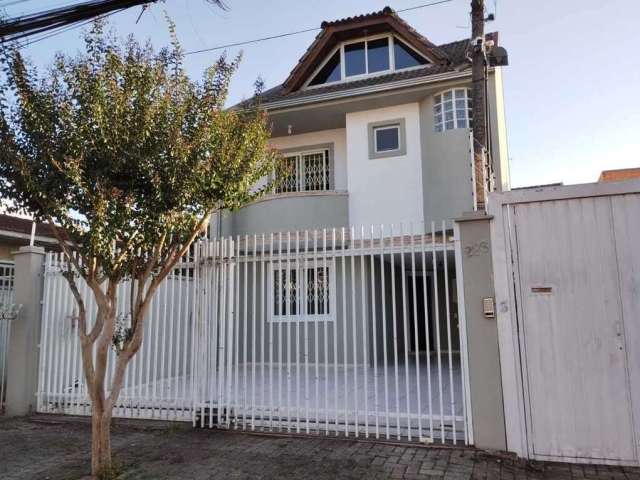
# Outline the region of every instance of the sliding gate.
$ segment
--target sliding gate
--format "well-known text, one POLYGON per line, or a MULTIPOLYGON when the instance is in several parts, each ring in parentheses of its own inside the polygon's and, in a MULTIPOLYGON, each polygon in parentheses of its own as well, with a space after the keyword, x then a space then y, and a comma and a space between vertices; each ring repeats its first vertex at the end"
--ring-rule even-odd
POLYGON ((333 229, 246 236, 216 240, 201 245, 197 283, 201 292, 196 336, 194 401, 196 421, 202 426, 222 426, 252 430, 347 435, 429 442, 436 440, 470 443, 468 424, 469 410, 464 337, 457 313, 455 246, 450 231, 443 225, 428 232, 392 227, 333 229))
MULTIPOLYGON (((455 245, 451 227, 444 224, 423 229, 395 225, 240 236, 200 241, 154 296, 142 347, 130 365, 114 416, 193 421, 195 426, 399 439, 410 441, 472 443, 464 329, 458 318, 457 281, 462 280, 455 263, 455 245)), ((61 274, 66 267, 58 254, 48 254, 46 263, 38 411, 88 414, 90 409, 80 363, 73 299, 61 274)), ((119 305, 119 320, 127 325, 128 287, 123 283, 119 305)), ((116 353, 111 352, 108 376, 112 373, 116 353)), ((83 285, 91 313, 96 309, 83 285)))

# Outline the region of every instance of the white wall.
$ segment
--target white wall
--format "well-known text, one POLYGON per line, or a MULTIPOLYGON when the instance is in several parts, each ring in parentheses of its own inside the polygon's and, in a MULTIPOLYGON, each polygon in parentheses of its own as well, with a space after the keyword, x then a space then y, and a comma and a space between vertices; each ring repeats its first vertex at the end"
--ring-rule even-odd
POLYGON ((334 177, 336 190, 347 190, 346 143, 346 133, 345 129, 333 129, 283 137, 277 137, 272 139, 270 144, 275 148, 279 150, 310 146, 321 144, 330 143, 334 143, 334 177))
POLYGON ((421 154, 418 102, 390 107, 346 114, 346 131, 348 167, 349 216, 351 225, 388 224, 402 222, 406 224, 413 221, 417 232, 419 224, 424 220, 423 211, 421 154), (369 160, 368 143, 368 123, 396 119, 404 118, 406 127, 406 154, 401 156, 373 159, 369 160))

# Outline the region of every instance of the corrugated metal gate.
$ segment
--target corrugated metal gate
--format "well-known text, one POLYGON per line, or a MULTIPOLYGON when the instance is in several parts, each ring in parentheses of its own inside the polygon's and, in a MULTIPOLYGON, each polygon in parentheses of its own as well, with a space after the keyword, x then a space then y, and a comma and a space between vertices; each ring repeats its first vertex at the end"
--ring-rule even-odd
POLYGON ((493 197, 497 220, 493 238, 505 397, 509 449, 531 458, 580 462, 637 464, 640 427, 640 292, 640 254, 637 248, 640 234, 640 182, 626 184, 573 186, 532 192, 520 192, 493 197))
MULTIPOLYGON (((399 226, 320 230, 247 236, 199 241, 191 257, 179 266, 154 299, 142 348, 130 366, 115 416, 190 420, 199 426, 415 440, 472 443, 464 335, 465 327, 458 322, 456 283, 460 276, 456 269, 452 229, 444 224, 427 231, 399 226)), ((83 383, 73 312, 76 307, 60 273, 60 257, 50 253, 47 257, 39 402, 39 411, 88 414, 90 409, 83 383)), ((128 288, 123 284, 120 299, 122 321, 127 322, 128 288)))

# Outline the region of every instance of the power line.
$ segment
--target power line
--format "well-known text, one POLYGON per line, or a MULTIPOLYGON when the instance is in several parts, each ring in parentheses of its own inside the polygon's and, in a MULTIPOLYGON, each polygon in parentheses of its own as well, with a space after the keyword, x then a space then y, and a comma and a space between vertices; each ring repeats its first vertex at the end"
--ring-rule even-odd
MULTIPOLYGON (((314 27, 305 29, 260 38, 212 47, 196 50, 185 52, 185 55, 189 55, 224 49, 239 46, 258 43, 264 41, 286 37, 309 32, 321 30, 321 27, 314 27)), ((396 10, 397 13, 409 11, 451 2, 453 0, 438 0, 436 1, 407 8, 396 10)))
MULTIPOLYGON (((124 10, 125 9, 121 9, 109 13, 95 18, 87 20, 81 23, 57 29, 52 32, 37 38, 29 41, 19 46, 20 49, 28 47, 35 43, 37 43, 41 41, 81 27, 89 24, 93 22, 98 19, 102 19, 107 18, 111 16, 124 10)), ((13 40, 14 42, 18 42, 18 40, 13 40)))

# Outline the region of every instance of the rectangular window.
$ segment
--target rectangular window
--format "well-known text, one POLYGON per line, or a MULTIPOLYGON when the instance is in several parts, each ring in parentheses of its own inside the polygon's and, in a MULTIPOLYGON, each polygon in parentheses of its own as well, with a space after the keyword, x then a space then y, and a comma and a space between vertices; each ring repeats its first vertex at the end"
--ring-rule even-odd
POLYGON ((275 193, 282 193, 308 191, 326 191, 331 189, 331 168, 328 148, 322 150, 303 152, 285 156, 282 161, 281 170, 278 175, 275 188, 275 193))
POLYGON ((368 143, 369 159, 375 159, 389 157, 400 157, 406 155, 406 143, 405 118, 398 118, 372 122, 367 125, 368 135, 368 143))
POLYGON ((389 59, 389 39, 385 37, 367 42, 367 53, 368 73, 372 73, 376 72, 389 70, 390 66, 389 59))
POLYGON ((271 299, 270 316, 270 321, 279 321, 332 320, 335 309, 334 265, 332 261, 326 262, 322 260, 309 260, 305 262, 282 262, 274 261, 271 265, 271 271, 269 293, 271 299))
POLYGON ((366 72, 365 45, 365 41, 356 43, 348 44, 344 46, 345 66, 345 76, 351 76, 365 74, 366 72))
POLYGON ((387 126, 374 127, 374 139, 375 147, 374 149, 376 153, 390 152, 399 150, 400 146, 400 129, 399 125, 391 125, 387 126))

